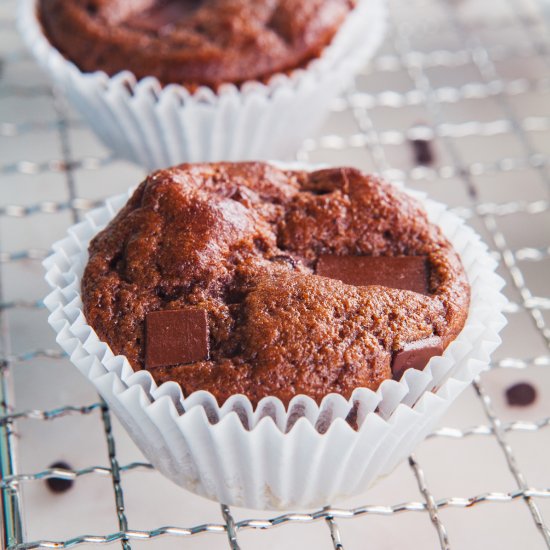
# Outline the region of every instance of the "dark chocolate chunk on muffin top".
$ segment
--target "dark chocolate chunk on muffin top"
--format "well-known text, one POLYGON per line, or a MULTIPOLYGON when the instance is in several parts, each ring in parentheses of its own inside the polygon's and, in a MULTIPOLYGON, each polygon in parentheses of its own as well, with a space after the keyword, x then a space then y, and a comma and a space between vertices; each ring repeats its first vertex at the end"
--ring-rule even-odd
POLYGON ((305 66, 309 61, 320 56, 354 5, 353 0, 162 0, 41 0, 39 5, 41 21, 48 39, 61 53, 85 72, 100 70, 112 75, 124 70, 132 71, 138 79, 149 76, 157 77, 163 84, 178 83, 193 89, 201 85, 215 88, 224 83, 240 84, 249 80, 266 80, 272 75, 305 66))
MULTIPOLYGON (((318 401, 333 391, 348 397, 357 386, 375 389, 386 379, 400 376, 408 364, 421 369, 411 351, 423 348, 417 342, 437 340, 442 350, 456 337, 465 323, 469 302, 469 287, 459 258, 439 229, 428 222, 425 212, 416 201, 385 182, 351 168, 327 169, 313 172, 285 171, 260 162, 184 165, 153 173, 140 185, 122 211, 89 245, 90 258, 81 283, 86 320, 115 353, 126 355, 134 369, 146 368, 146 317, 159 310, 205 310, 208 330, 192 327, 198 342, 207 337, 209 346, 202 344, 201 359, 191 363, 183 351, 181 363, 148 365, 157 383, 172 380, 178 382, 186 395, 197 390, 209 390, 221 403, 233 394, 244 393, 256 404, 263 396, 276 396, 287 404, 294 395, 305 394, 318 401), (339 256, 424 257, 419 263, 427 280, 426 293, 388 286, 347 284, 334 275, 327 277, 316 274, 318 259, 330 255, 332 261, 339 256), (392 375, 392 361, 407 352, 407 361, 401 361, 392 375)), ((172 331, 178 339, 178 321, 172 331)), ((162 334, 172 333, 168 325, 162 334)))

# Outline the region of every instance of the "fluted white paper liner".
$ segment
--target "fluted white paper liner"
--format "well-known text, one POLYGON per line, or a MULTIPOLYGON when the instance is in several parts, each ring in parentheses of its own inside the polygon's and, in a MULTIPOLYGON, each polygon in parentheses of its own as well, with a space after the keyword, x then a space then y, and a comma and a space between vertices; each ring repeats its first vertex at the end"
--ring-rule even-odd
POLYGON ((49 322, 57 333, 57 341, 78 368, 96 387, 147 458, 161 472, 177 484, 203 496, 230 504, 254 508, 275 509, 318 506, 365 491, 377 477, 389 473, 428 433, 457 396, 488 364, 491 352, 501 343, 498 334, 506 322, 502 312, 506 300, 500 291, 504 281, 494 272, 496 265, 476 233, 442 205, 412 192, 423 203, 432 222, 438 224, 460 254, 471 286, 471 305, 464 329, 440 357, 433 357, 424 370, 408 369, 400 381, 386 380, 376 392, 362 388, 355 390, 350 401, 336 394, 328 395, 319 406, 307 396, 296 396, 286 408, 277 398, 264 398, 255 409, 246 397, 236 394, 220 407, 209 392, 200 391, 184 397, 179 386, 171 381, 158 387, 148 371, 134 372, 125 357, 113 355, 108 345, 100 340, 84 318, 79 284, 87 261, 87 247, 90 239, 108 223, 128 199, 129 193, 108 200, 105 206, 89 213, 85 221, 69 229, 69 236, 54 245, 52 255, 45 260, 46 278, 53 290, 44 302, 51 312, 49 322), (357 429, 353 429, 346 420, 350 412, 356 417, 357 429))
POLYGON ((184 86, 172 84, 163 87, 155 77, 138 80, 131 72, 126 71, 110 77, 103 72, 83 73, 50 44, 44 35, 36 14, 37 0, 19 0, 18 26, 24 40, 35 58, 105 144, 119 156, 152 169, 187 162, 201 161, 287 158, 295 152, 305 137, 313 135, 328 113, 330 104, 351 82, 354 76, 373 54, 382 40, 386 24, 386 0, 359 0, 322 56, 308 64, 306 68, 273 76, 268 83, 250 82, 239 88, 230 84, 223 85, 216 93, 204 86, 191 94, 184 86))

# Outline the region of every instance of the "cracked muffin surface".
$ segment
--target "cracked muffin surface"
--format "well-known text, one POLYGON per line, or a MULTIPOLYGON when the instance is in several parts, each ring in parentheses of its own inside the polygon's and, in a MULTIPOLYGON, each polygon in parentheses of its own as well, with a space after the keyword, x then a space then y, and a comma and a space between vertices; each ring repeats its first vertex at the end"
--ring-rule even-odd
POLYGON ((180 384, 185 395, 201 389, 211 392, 220 404, 232 395, 242 393, 255 404, 263 397, 276 396, 286 404, 296 395, 305 394, 319 402, 330 392, 349 397, 356 387, 375 389, 392 375, 392 358, 408 344, 438 336, 444 349, 463 328, 469 307, 469 286, 459 257, 436 225, 430 224, 420 203, 388 183, 350 168, 332 168, 311 172, 282 170, 265 163, 188 164, 156 172, 147 177, 116 217, 90 242, 88 262, 81 285, 86 320, 115 353, 125 355, 134 369, 145 369, 145 319, 150 312, 199 308, 207 313, 209 356, 204 360, 149 369, 157 384, 171 380, 180 384), (424 256, 428 265, 426 294, 377 285, 354 286, 315 273, 320 256, 329 254, 339 256, 424 256))
POLYGON ((202 85, 215 89, 223 83, 241 84, 249 80, 266 81, 274 74, 285 73, 304 66, 310 61, 320 56, 354 6, 354 0, 204 0, 39 0, 39 15, 46 34, 52 45, 84 72, 103 71, 111 76, 127 69, 139 79, 149 76, 156 77, 162 84, 177 83, 192 89, 202 85))

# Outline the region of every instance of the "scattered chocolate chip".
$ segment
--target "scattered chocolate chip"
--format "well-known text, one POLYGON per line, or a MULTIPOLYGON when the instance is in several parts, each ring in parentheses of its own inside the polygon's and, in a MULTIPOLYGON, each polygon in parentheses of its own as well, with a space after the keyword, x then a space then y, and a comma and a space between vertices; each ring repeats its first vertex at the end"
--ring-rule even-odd
POLYGON ((359 286, 377 285, 399 289, 409 290, 423 294, 428 294, 428 271, 427 260, 425 256, 408 256, 390 257, 321 255, 318 260, 316 274, 338 280, 350 285, 359 286))
POLYGON ((297 265, 297 263, 295 259, 288 255, 277 255, 270 258, 270 261, 275 262, 282 262, 287 263, 291 265, 293 269, 295 269, 297 265))
MULTIPOLYGON (((54 493, 58 494, 63 493, 67 491, 72 487, 74 483, 74 479, 68 479, 56 477, 51 477, 46 480, 46 484, 49 489, 54 493)), ((50 469, 59 469, 72 470, 71 466, 66 463, 67 462, 59 461, 54 463, 49 466, 50 469)))
POLYGON ((179 310, 166 310, 149 313, 146 318, 146 350, 145 364, 147 369, 158 367, 189 363, 209 359, 209 337, 206 311, 198 308, 186 308, 179 310))
POLYGON ((424 369, 431 357, 435 356, 442 355, 443 351, 442 341, 438 336, 434 336, 427 339, 411 342, 404 345, 403 349, 396 352, 393 357, 391 367, 394 380, 400 380, 406 370, 412 368, 419 370, 424 369))
POLYGON ((514 406, 525 407, 531 405, 536 400, 537 394, 535 387, 528 383, 524 382, 513 385, 506 390, 506 398, 509 405, 514 406))
POLYGON ((431 166, 434 162, 434 156, 431 143, 433 143, 429 140, 415 139, 410 141, 411 145, 413 149, 414 159, 416 164, 424 166, 431 166))

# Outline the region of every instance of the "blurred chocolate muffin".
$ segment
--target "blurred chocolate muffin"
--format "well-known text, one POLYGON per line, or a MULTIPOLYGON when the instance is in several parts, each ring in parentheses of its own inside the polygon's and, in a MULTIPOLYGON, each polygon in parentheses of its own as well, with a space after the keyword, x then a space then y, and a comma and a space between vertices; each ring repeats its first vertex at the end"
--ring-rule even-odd
POLYGON ((264 81, 274 74, 287 72, 302 67, 317 57, 330 42, 354 4, 353 0, 52 0, 39 0, 39 14, 46 35, 54 47, 86 73, 101 70, 111 76, 127 69, 139 79, 149 76, 156 77, 162 84, 177 83, 192 89, 202 85, 215 89, 222 83, 240 84, 248 80, 264 81))

